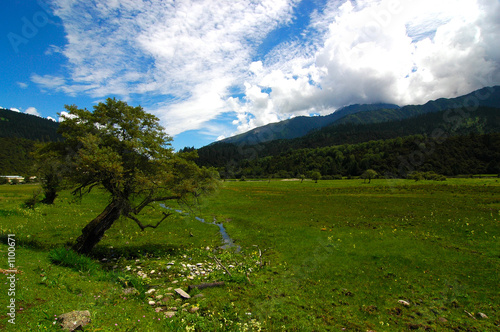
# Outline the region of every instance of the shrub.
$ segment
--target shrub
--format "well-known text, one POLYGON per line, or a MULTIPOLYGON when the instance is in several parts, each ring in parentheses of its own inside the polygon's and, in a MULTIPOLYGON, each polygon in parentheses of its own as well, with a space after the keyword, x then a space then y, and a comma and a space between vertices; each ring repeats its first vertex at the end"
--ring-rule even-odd
POLYGON ((49 252, 49 260, 53 263, 57 265, 68 267, 76 271, 83 272, 87 272, 92 275, 96 275, 97 273, 102 271, 101 267, 95 262, 90 258, 86 256, 80 255, 74 251, 63 248, 57 248, 49 252))
POLYGON ((39 203, 39 197, 41 193, 41 189, 33 191, 33 192, 32 196, 25 200, 23 205, 25 208, 34 209, 37 203, 39 203))
POLYGON ((78 254, 75 251, 63 248, 57 248, 49 252, 49 260, 54 264, 70 268, 75 271, 87 273, 92 276, 96 277, 100 280, 105 281, 115 282, 120 284, 124 287, 133 287, 138 290, 141 298, 144 298, 144 291, 148 288, 140 279, 133 275, 126 274, 122 272, 109 272, 104 270, 99 263, 86 256, 78 254))

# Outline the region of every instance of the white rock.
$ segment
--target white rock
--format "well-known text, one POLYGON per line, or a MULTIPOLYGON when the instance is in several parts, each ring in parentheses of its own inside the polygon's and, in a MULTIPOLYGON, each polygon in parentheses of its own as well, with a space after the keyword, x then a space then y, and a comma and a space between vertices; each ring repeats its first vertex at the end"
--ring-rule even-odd
POLYGON ((147 303, 150 305, 155 305, 155 301, 152 301, 152 300, 147 303))
POLYGON ((479 312, 476 314, 478 318, 484 319, 488 319, 488 316, 486 314, 479 312))
POLYGON ((151 294, 155 292, 157 290, 153 288, 151 289, 150 289, 144 293, 148 294, 151 294))
POLYGON ((407 307, 411 306, 410 305, 410 303, 404 300, 399 300, 398 302, 403 305, 407 307))
POLYGON ((186 299, 190 299, 191 297, 190 295, 185 292, 185 291, 180 288, 176 288, 178 289, 175 289, 175 293, 176 292, 182 297, 186 299))

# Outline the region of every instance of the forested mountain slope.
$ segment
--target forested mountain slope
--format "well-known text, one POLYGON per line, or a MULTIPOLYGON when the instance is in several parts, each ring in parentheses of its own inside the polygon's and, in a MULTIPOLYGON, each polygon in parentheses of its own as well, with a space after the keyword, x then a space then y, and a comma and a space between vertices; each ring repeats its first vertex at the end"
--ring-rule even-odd
POLYGON ((0 109, 0 175, 31 175, 33 160, 31 153, 34 149, 36 142, 40 142, 57 141, 63 138, 57 133, 58 123, 53 121, 32 115, 26 114, 4 109, 0 109))

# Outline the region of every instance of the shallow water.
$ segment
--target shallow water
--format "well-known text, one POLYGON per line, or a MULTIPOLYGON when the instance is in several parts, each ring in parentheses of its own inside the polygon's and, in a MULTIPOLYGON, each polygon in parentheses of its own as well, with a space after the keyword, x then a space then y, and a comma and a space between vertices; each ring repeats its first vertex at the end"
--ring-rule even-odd
MULTIPOLYGON (((233 247, 235 247, 238 252, 241 249, 240 246, 234 244, 234 242, 227 233, 227 232, 223 224, 224 223, 217 223, 217 222, 214 216, 213 222, 209 223, 215 225, 219 226, 219 233, 221 234, 223 242, 224 244, 219 248, 225 249, 233 247)), ((187 216, 190 214, 181 210, 176 210, 172 208, 168 207, 163 204, 161 204, 161 206, 169 210, 171 210, 187 216)), ((206 220, 202 218, 195 216, 194 218, 199 221, 206 224, 206 220)))

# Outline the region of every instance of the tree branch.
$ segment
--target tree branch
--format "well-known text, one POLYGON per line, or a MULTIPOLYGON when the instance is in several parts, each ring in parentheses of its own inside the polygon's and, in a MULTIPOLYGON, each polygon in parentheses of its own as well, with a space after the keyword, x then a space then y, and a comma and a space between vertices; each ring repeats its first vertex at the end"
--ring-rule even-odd
POLYGON ((154 202, 170 200, 176 199, 180 199, 180 196, 174 195, 176 196, 172 196, 156 197, 154 198, 150 196, 145 198, 140 204, 133 209, 133 213, 137 215, 138 214, 147 206, 151 203, 154 202))
POLYGON ((168 213, 163 212, 164 217, 155 225, 150 224, 146 225, 143 225, 140 220, 133 216, 129 214, 126 214, 126 217, 131 219, 136 222, 143 232, 145 228, 157 228, 165 219, 171 215, 173 214, 171 213, 166 214, 168 213))

